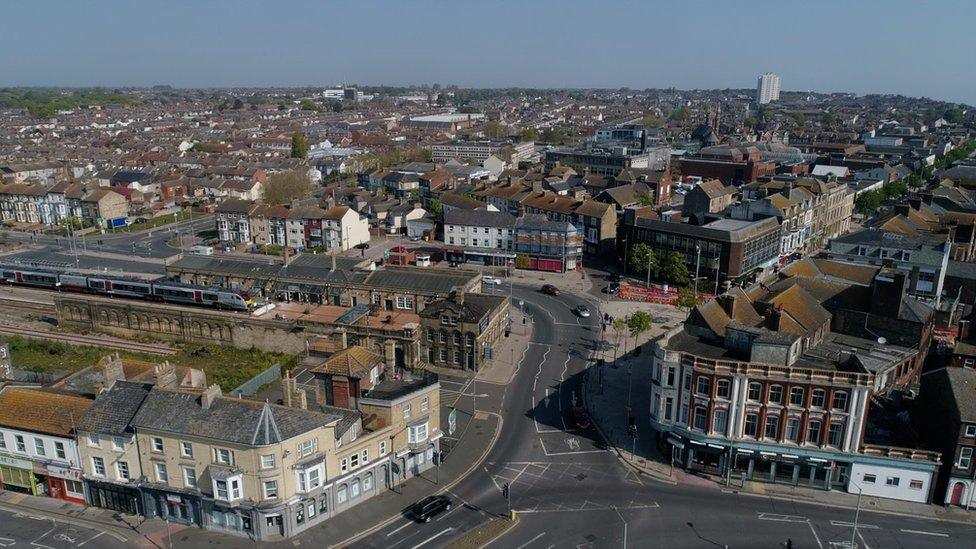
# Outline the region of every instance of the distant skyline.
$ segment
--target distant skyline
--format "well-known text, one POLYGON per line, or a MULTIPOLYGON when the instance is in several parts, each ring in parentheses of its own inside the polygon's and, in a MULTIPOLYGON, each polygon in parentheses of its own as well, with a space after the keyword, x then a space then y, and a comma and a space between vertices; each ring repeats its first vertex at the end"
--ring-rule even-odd
POLYGON ((14 2, 3 5, 4 30, 0 35, 0 86, 148 86, 164 84, 180 87, 322 86, 344 82, 372 85, 456 84, 465 87, 752 89, 759 74, 770 71, 781 76, 783 91, 889 93, 976 104, 976 32, 976 1, 946 0, 925 3, 907 0, 863 1, 822 0, 815 3, 786 0, 670 2, 538 0, 484 2, 444 1, 275 2, 243 0, 140 2, 59 0, 47 2, 14 2))

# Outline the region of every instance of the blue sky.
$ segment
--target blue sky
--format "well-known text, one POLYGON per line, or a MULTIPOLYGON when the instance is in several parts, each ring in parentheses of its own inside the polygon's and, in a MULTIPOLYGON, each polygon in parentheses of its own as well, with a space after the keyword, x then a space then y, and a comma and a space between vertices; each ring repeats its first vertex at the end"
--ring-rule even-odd
POLYGON ((784 90, 884 92, 976 103, 976 1, 919 0, 691 1, 524 0, 518 1, 348 1, 94 1, 4 2, 0 35, 0 86, 26 85, 107 86, 168 84, 191 87, 287 85, 322 85, 346 81, 367 84, 455 84, 471 87, 660 87, 695 88, 753 87, 757 74, 768 70, 782 75, 784 90))

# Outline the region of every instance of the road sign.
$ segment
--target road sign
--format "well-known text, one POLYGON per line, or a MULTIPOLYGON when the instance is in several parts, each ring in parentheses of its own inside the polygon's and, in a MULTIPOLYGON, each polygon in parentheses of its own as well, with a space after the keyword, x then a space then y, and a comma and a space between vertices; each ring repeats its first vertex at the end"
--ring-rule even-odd
POLYGON ((453 435, 455 433, 457 425, 457 412, 456 408, 452 408, 448 418, 449 428, 449 435, 453 435))

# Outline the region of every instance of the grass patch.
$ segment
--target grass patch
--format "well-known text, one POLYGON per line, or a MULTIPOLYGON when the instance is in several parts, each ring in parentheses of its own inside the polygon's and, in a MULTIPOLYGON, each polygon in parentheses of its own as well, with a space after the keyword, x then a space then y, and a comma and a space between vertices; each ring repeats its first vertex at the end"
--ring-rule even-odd
POLYGON ((115 229, 114 232, 133 232, 156 228, 174 223, 195 219, 202 217, 207 214, 186 211, 181 211, 176 214, 176 220, 172 214, 165 214, 149 219, 142 223, 135 223, 115 229))
MULTIPOLYGON (((217 383, 225 393, 230 391, 277 362, 287 369, 297 364, 297 356, 212 345, 187 344, 177 347, 180 351, 175 355, 168 357, 119 350, 121 358, 157 363, 167 360, 172 364, 200 369, 206 372, 208 383, 217 383)), ((0 337, 0 342, 6 342, 9 346, 14 367, 21 370, 46 373, 65 373, 77 371, 95 364, 103 357, 116 351, 111 349, 82 346, 74 346, 58 342, 14 337, 0 337)))

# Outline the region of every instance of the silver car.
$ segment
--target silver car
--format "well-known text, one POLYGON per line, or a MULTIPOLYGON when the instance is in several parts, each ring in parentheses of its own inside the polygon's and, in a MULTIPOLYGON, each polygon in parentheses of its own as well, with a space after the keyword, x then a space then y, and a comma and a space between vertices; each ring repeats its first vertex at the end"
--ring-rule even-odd
POLYGON ((588 308, 584 305, 578 305, 575 310, 578 315, 583 318, 587 318, 590 317, 590 312, 588 308))

